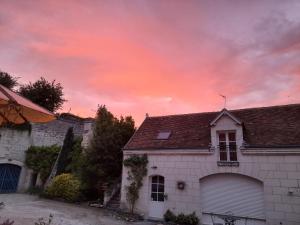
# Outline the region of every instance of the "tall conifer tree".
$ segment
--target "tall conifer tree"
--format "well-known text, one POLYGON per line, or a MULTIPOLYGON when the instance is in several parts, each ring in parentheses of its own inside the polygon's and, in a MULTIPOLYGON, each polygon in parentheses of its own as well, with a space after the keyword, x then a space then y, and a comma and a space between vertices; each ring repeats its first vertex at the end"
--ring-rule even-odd
POLYGON ((57 170, 56 175, 59 175, 67 171, 66 170, 66 169, 69 164, 71 160, 70 157, 70 153, 71 153, 73 149, 74 139, 73 127, 70 127, 67 132, 65 137, 63 145, 61 151, 59 155, 57 166, 57 170))

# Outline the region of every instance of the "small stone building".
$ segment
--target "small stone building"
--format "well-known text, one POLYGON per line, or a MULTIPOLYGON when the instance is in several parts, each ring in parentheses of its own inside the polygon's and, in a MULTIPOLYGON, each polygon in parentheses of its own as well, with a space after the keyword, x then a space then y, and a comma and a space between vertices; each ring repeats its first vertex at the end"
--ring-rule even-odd
MULTIPOLYGON (((251 225, 267 224, 278 225, 300 225, 300 104, 235 110, 224 109, 219 112, 212 112, 154 117, 147 117, 131 139, 124 148, 124 159, 134 154, 148 154, 148 174, 144 179, 139 198, 135 208, 137 212, 144 214, 146 218, 162 219, 164 214, 168 209, 176 213, 190 213, 195 212, 200 218, 202 224, 225 224, 225 221, 233 220, 236 225, 246 224, 251 225)), ((122 178, 121 206, 128 209, 128 204, 126 200, 127 170, 124 166, 122 178)))
POLYGON ((83 137, 82 145, 86 146, 92 131, 92 119, 89 118, 85 119, 66 113, 59 115, 57 120, 42 124, 31 124, 31 130, 26 129, 0 128, 0 193, 14 192, 19 191, 25 191, 30 185, 32 172, 25 165, 25 151, 31 146, 49 146, 54 145, 62 146, 66 133, 69 127, 73 127, 74 135, 83 137))

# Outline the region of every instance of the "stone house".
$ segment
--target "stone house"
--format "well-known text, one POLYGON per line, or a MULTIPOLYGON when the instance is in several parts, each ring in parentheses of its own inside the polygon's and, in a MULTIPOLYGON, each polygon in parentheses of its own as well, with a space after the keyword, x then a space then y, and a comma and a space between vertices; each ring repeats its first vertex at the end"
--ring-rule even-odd
MULTIPOLYGON (((144 214, 146 218, 162 219, 164 214, 168 209, 176 213, 190 213, 195 212, 200 218, 202 224, 222 224, 231 220, 236 224, 257 225, 261 224, 284 225, 300 225, 300 104, 235 110, 224 109, 219 112, 213 112, 153 117, 147 117, 124 148, 124 159, 134 154, 148 154, 148 175, 144 178, 138 201, 135 208, 137 212, 144 214)), ((122 176, 121 207, 128 208, 128 204, 126 200, 127 170, 124 166, 122 176)))
POLYGON ((74 135, 83 137, 83 142, 81 143, 85 146, 87 145, 92 128, 92 119, 88 118, 85 119, 66 113, 59 115, 57 120, 42 124, 31 124, 31 130, 26 129, 24 130, 9 128, 0 128, 0 193, 14 192, 18 191, 22 192, 28 189, 31 183, 32 175, 32 171, 26 167, 25 162, 26 150, 31 146, 48 146, 55 145, 62 146, 66 133, 69 127, 73 127, 74 135))

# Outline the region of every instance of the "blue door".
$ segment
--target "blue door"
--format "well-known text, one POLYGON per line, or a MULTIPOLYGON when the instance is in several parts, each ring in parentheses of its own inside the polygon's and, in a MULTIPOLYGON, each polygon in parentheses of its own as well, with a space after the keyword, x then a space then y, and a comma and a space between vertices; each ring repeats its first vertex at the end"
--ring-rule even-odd
POLYGON ((17 190, 19 178, 20 177, 21 167, 16 165, 8 164, 0 164, 0 193, 9 193, 16 192, 17 190))

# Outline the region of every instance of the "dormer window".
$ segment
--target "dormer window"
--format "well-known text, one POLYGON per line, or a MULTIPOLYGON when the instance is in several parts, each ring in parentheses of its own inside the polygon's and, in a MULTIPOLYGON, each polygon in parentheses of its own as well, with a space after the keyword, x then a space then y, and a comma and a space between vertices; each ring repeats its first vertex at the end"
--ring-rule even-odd
POLYGON ((165 131, 163 132, 159 132, 156 138, 156 139, 161 140, 168 140, 170 136, 171 132, 169 131, 165 131))
POLYGON ((218 133, 219 149, 220 161, 225 162, 236 162, 237 160, 237 152, 236 137, 236 133, 233 131, 223 131, 218 133))

